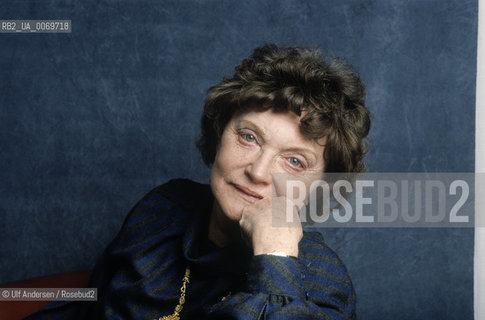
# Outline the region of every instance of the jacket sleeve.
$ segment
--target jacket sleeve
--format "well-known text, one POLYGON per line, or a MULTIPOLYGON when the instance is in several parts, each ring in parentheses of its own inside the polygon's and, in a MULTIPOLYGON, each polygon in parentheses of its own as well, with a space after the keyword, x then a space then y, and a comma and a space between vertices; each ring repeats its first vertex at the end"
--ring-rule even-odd
POLYGON ((213 306, 210 310, 208 319, 268 319, 355 319, 355 306, 356 298, 352 283, 345 267, 336 254, 326 246, 320 234, 316 232, 311 234, 306 233, 299 246, 300 250, 299 258, 264 255, 253 256, 249 270, 247 287, 213 306))

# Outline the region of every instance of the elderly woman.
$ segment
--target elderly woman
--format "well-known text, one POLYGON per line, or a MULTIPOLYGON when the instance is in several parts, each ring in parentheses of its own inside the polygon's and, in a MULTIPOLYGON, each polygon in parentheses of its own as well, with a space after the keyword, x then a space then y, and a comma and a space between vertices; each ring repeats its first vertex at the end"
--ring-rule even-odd
POLYGON ((187 180, 173 180, 149 192, 130 212, 119 233, 99 260, 90 281, 90 286, 98 288, 98 302, 53 303, 31 318, 94 319, 354 319, 356 297, 349 275, 339 258, 324 242, 319 232, 303 232, 300 224, 282 226, 273 224, 274 216, 284 211, 291 199, 282 194, 273 195, 273 173, 284 173, 292 175, 329 172, 358 172, 364 169, 364 139, 371 127, 368 112, 364 105, 364 88, 358 76, 342 61, 323 62, 316 51, 297 48, 279 48, 275 46, 265 46, 257 49, 235 69, 235 74, 209 90, 202 120, 202 133, 198 145, 205 163, 212 167, 210 185, 203 185, 187 180))

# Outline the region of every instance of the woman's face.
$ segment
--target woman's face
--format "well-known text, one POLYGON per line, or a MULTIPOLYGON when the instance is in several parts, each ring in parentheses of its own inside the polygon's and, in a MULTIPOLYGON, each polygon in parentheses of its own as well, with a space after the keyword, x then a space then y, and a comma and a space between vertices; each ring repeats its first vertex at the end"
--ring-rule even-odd
POLYGON ((233 116, 224 131, 216 155, 211 174, 211 186, 216 202, 216 206, 226 218, 237 222, 240 218, 244 207, 261 199, 272 196, 272 173, 320 173, 324 171, 324 162, 323 155, 325 138, 318 141, 310 140, 304 137, 300 130, 300 117, 291 112, 277 113, 272 110, 261 112, 253 111, 233 116))

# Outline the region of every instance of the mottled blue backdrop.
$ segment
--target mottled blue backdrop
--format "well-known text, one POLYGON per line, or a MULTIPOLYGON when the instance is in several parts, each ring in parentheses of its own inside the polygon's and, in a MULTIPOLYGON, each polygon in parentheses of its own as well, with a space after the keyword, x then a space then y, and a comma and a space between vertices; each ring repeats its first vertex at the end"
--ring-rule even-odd
MULTIPOLYGON (((257 46, 269 42, 285 45, 319 46, 327 56, 343 56, 360 72, 367 87, 367 103, 372 113, 371 148, 368 161, 371 172, 474 172, 474 120, 477 19, 477 0, 355 0, 163 1, 14 1, 0 2, 0 19, 72 19, 72 34, 0 34, 0 283, 52 273, 90 268, 106 245, 115 234, 132 205, 151 188, 177 176, 207 182, 209 170, 203 166, 194 144, 199 132, 199 119, 207 88, 232 72, 234 66, 257 46)), ((473 319, 473 229, 322 229, 327 242, 339 253, 349 269, 357 291, 359 316, 363 319, 473 319)))

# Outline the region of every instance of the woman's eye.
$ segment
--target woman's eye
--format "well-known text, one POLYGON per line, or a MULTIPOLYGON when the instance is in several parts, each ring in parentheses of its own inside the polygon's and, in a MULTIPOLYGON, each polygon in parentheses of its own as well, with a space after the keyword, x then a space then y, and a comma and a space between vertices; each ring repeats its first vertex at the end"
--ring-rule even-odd
POLYGON ((248 142, 252 143, 256 141, 256 139, 254 135, 250 134, 243 134, 243 138, 248 142))
POLYGON ((289 161, 292 166, 298 167, 302 167, 302 166, 301 162, 296 158, 292 157, 288 159, 290 160, 289 161))

